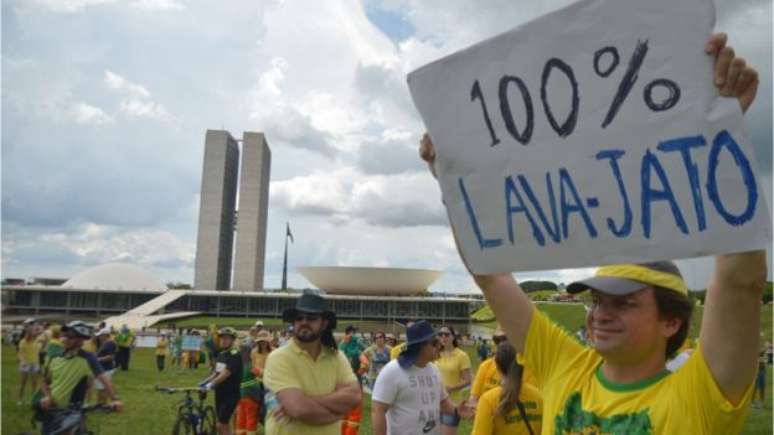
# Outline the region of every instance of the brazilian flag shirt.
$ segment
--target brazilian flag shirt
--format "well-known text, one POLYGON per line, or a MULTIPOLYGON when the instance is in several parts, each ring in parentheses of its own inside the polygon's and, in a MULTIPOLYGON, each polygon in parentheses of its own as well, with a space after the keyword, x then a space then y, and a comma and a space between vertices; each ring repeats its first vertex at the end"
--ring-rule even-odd
POLYGON ((752 384, 738 405, 731 404, 719 389, 703 357, 702 348, 697 348, 685 365, 674 373, 664 372, 650 379, 630 384, 618 384, 605 379, 601 370, 602 358, 594 349, 582 346, 561 328, 550 321, 544 313, 534 309, 525 347, 524 356, 543 391, 543 434, 732 434, 739 433, 744 422, 752 395, 752 384))

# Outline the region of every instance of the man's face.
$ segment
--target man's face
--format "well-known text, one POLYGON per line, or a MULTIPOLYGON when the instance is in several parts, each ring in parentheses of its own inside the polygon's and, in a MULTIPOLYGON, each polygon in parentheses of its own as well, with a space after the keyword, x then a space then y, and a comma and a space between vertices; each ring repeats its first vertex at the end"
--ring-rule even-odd
POLYGON ((433 337, 432 339, 425 343, 421 349, 420 353, 420 357, 425 360, 431 362, 437 360, 440 356, 441 342, 438 337, 433 337))
POLYGON ((311 313, 299 313, 294 320, 294 333, 296 338, 300 341, 306 343, 310 343, 319 340, 323 330, 327 325, 327 321, 323 320, 321 314, 311 313))
POLYGON ((84 338, 72 332, 64 332, 61 337, 62 344, 65 350, 71 350, 76 349, 81 347, 84 341, 84 338))
POLYGON ((234 341, 233 337, 229 335, 221 335, 219 338, 221 348, 224 349, 229 349, 232 345, 234 341))
POLYGON ((587 313, 586 324, 592 344, 601 355, 607 359, 614 359, 623 363, 634 363, 644 360, 657 351, 663 356, 667 338, 675 333, 679 325, 674 329, 674 322, 660 319, 656 300, 652 288, 649 287, 625 296, 613 296, 592 290, 592 300, 587 313))

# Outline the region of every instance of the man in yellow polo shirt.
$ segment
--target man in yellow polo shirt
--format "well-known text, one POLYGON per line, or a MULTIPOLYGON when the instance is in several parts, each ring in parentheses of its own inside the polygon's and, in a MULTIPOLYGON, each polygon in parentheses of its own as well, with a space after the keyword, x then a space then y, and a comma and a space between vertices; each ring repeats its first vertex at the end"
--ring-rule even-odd
POLYGON ((303 434, 340 435, 342 417, 351 409, 361 403, 362 397, 359 384, 346 357, 339 351, 333 335, 336 324, 336 315, 328 310, 326 301, 318 295, 304 294, 298 300, 295 307, 283 311, 283 320, 293 324, 295 334, 288 344, 269 354, 264 372, 264 384, 267 389, 266 404, 267 410, 266 435, 303 434))
MULTIPOLYGON (((689 298, 684 280, 675 264, 667 261, 599 267, 594 278, 568 285, 567 292, 591 291, 592 302, 585 318, 591 340, 591 348, 582 345, 535 307, 510 272, 473 276, 517 351, 521 351, 542 389, 544 402, 542 428, 543 433, 731 434, 740 432, 749 408, 757 366, 761 310, 760 303, 766 280, 766 251, 758 251, 716 255, 714 272, 708 286, 699 345, 682 368, 671 374, 665 368, 666 361, 681 345, 687 335, 693 304, 689 298)), ((721 96, 737 98, 742 113, 748 109, 755 97, 758 84, 758 73, 726 46, 727 35, 714 33, 707 41, 695 41, 698 51, 703 44, 705 54, 715 58, 712 83, 695 83, 696 86, 715 86, 721 96)), ((435 150, 429 135, 424 135, 419 152, 434 170, 435 150)))

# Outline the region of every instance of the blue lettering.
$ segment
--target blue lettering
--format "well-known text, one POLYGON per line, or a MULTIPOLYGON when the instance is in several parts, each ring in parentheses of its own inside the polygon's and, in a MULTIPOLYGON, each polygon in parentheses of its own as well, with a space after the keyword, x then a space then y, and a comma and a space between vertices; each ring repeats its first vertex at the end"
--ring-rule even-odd
POLYGON ((651 226, 651 202, 664 200, 668 201, 673 215, 678 226, 683 234, 688 234, 688 229, 673 193, 671 187, 664 170, 657 157, 648 149, 643 157, 641 167, 641 176, 642 192, 641 196, 642 218, 642 225, 645 238, 650 238, 651 226), (665 190, 654 190, 651 186, 651 167, 655 172, 665 190))
POLYGON ((472 226, 478 242, 481 249, 499 247, 502 243, 502 239, 486 239, 482 236, 480 228, 471 202, 466 190, 462 177, 458 178, 458 184, 462 194, 471 226, 472 226))
POLYGON ((538 245, 543 246, 545 245, 545 240, 543 235, 539 228, 535 223, 520 195, 511 176, 507 176, 505 179, 505 190, 507 214, 508 233, 511 244, 514 244, 514 239, 513 216, 516 213, 524 213, 532 229, 533 236, 538 244, 538 245), (518 202, 518 205, 514 205, 511 198, 515 198, 518 202))
POLYGON ((661 142, 657 147, 658 150, 665 152, 680 151, 688 177, 692 194, 699 232, 706 230, 706 220, 700 186, 698 167, 692 160, 690 152, 690 148, 702 147, 706 145, 705 137, 699 136, 685 137, 661 142))
POLYGON ((522 175, 517 176, 522 188, 535 208, 539 218, 543 225, 547 234, 553 239, 555 243, 559 243, 561 240, 554 193, 550 173, 546 172, 546 181, 549 205, 553 222, 553 228, 549 223, 538 200, 535 196, 526 178, 522 175))
POLYGON ((743 224, 750 220, 754 215, 758 197, 757 186, 755 181, 750 163, 744 154, 741 148, 729 133, 725 129, 717 134, 713 141, 708 160, 708 169, 707 190, 709 199, 726 222, 734 226, 738 226, 743 224), (723 148, 727 149, 734 159, 735 164, 739 169, 741 173, 742 179, 747 189, 747 207, 740 215, 736 216, 727 211, 721 201, 717 187, 717 168, 719 161, 719 155, 723 148))
POLYGON ((602 150, 596 156, 597 160, 608 159, 619 189, 623 201, 624 213, 623 222, 619 228, 617 228, 612 218, 607 218, 607 226, 616 237, 626 237, 631 233, 632 213, 630 204, 625 186, 618 163, 618 159, 622 157, 626 152, 622 150, 602 150))
POLYGON ((580 198, 569 173, 565 167, 559 168, 560 184, 560 192, 562 216, 562 227, 564 239, 568 239, 568 218, 570 213, 578 212, 583 220, 591 238, 596 238, 597 232, 593 225, 589 216, 580 198), (568 189, 572 196, 575 205, 571 205, 567 200, 567 193, 568 189))

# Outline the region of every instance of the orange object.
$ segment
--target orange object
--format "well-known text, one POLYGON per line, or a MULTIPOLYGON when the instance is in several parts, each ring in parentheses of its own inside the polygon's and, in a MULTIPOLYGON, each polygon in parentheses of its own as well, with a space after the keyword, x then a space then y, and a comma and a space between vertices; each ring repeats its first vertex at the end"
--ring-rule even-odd
POLYGON ((252 398, 244 397, 238 403, 236 411, 236 434, 254 434, 256 433, 260 410, 260 404, 252 398))
POLYGON ((358 433, 360 422, 362 419, 362 415, 363 407, 361 403, 354 408, 349 411, 342 422, 341 435, 357 435, 358 433))

